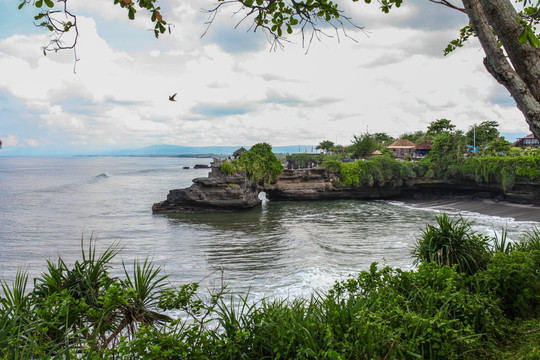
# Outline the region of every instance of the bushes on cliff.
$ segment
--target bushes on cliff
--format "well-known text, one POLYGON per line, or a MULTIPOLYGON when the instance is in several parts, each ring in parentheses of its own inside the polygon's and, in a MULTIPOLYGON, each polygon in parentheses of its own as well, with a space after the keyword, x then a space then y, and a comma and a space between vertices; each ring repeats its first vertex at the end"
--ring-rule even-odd
POLYGON ((477 182, 493 183, 496 182, 501 184, 504 191, 511 189, 517 178, 522 178, 528 180, 535 180, 540 179, 540 154, 529 155, 510 157, 488 156, 489 157, 471 157, 464 159, 458 168, 461 175, 468 176, 474 176, 477 182))
POLYGON ((428 168, 430 173, 439 178, 446 179, 456 174, 458 170, 458 166, 462 162, 464 150, 464 139, 461 132, 445 132, 436 136, 432 144, 432 150, 419 161, 422 165, 428 168))
POLYGON ((338 174, 342 185, 356 187, 364 185, 371 186, 377 185, 381 186, 392 180, 399 182, 407 179, 417 177, 413 168, 413 164, 409 162, 397 161, 387 156, 377 156, 367 160, 358 160, 354 162, 344 163, 337 161, 327 161, 323 162, 322 166, 329 170, 338 174))
POLYGON ((309 164, 320 164, 325 161, 341 161, 349 158, 348 154, 304 154, 300 153, 298 154, 290 154, 285 157, 288 163, 297 167, 305 167, 309 164))
MULTIPOLYGON (((244 171, 250 178, 258 183, 262 186, 270 183, 276 180, 283 170, 283 166, 281 161, 272 151, 271 145, 264 143, 254 144, 248 151, 241 154, 240 158, 233 160, 232 167, 234 171, 244 171)), ((225 171, 229 171, 231 170, 226 168, 225 171)))
POLYGON ((221 164, 220 169, 220 171, 225 174, 228 175, 232 175, 234 172, 234 168, 230 161, 225 161, 221 164))

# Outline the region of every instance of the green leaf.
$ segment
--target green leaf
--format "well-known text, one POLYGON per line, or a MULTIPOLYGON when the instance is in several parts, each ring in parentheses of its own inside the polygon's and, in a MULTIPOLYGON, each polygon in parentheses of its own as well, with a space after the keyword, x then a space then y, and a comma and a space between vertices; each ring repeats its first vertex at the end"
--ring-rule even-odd
POLYGON ((527 32, 527 35, 530 45, 538 49, 540 48, 540 40, 539 40, 531 29, 531 30, 527 32))
POLYGON ((19 10, 26 4, 24 2, 20 4, 19 4, 18 8, 19 10))
POLYGON ((519 42, 522 44, 524 44, 528 42, 528 36, 527 38, 528 29, 526 26, 519 38, 519 42))
POLYGON ((43 0, 38 0, 35 2, 35 6, 39 8, 42 7, 43 3, 43 0))
POLYGON ((44 0, 47 7, 48 6, 50 8, 54 7, 54 4, 52 0, 44 0))

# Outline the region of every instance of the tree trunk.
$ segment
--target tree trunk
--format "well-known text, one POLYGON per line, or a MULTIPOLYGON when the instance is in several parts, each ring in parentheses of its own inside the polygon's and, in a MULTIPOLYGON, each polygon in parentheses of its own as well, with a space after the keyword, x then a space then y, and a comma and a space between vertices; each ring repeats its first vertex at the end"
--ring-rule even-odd
POLYGON ((519 43, 519 38, 524 28, 517 23, 518 14, 509 0, 462 0, 471 23, 486 54, 484 61, 485 67, 496 80, 507 88, 529 125, 530 129, 536 137, 540 140, 540 49, 536 49, 529 45, 519 43), (499 45, 500 41, 512 65, 508 60, 499 45))

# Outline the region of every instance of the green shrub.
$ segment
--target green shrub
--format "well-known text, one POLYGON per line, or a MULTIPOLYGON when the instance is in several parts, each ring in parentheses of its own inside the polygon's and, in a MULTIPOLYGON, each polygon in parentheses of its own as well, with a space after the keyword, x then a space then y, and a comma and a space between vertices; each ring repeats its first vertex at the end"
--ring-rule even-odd
POLYGON ((236 171, 244 171, 251 179, 256 181, 260 186, 274 182, 283 171, 283 166, 281 161, 272 151, 272 147, 266 143, 260 143, 254 145, 247 151, 241 154, 240 158, 233 161, 233 166, 236 171))
POLYGON ((484 287, 486 293, 492 292, 495 299, 499 299, 501 308, 504 310, 505 314, 511 318, 518 317, 522 317, 536 313, 540 300, 540 251, 522 252, 524 251, 513 251, 508 254, 502 253, 495 254, 489 263, 485 272, 477 274, 476 276, 484 287))
POLYGON ((411 163, 407 162, 397 161, 387 156, 377 156, 367 160, 358 160, 354 162, 344 163, 339 164, 335 162, 325 161, 323 164, 324 167, 335 171, 339 170, 340 181, 343 186, 359 187, 360 186, 383 186, 389 181, 395 181, 399 183, 407 179, 416 177, 416 174, 411 163))
POLYGON ((495 156, 477 157, 468 157, 458 166, 459 172, 463 175, 473 175, 477 182, 483 182, 488 184, 495 183, 500 183, 504 191, 508 191, 514 186, 516 179, 521 178, 528 180, 534 180, 540 178, 540 156, 536 155, 525 155, 527 156, 504 157, 495 156))
POLYGON ((350 344, 355 344, 358 352, 354 354, 358 358, 384 358, 388 353, 392 359, 460 359, 488 357, 486 350, 492 347, 504 329, 504 321, 501 311, 489 296, 469 290, 467 286, 468 278, 449 267, 438 267, 435 263, 420 264, 417 271, 404 271, 387 267, 379 270, 374 263, 369 271, 361 272, 358 276, 336 284, 328 299, 328 305, 331 309, 339 306, 338 310, 331 311, 329 317, 340 316, 332 330, 338 339, 347 339, 350 344))
POLYGON ((529 232, 525 232, 520 238, 520 242, 514 245, 517 250, 524 251, 534 251, 532 250, 540 251, 540 229, 536 228, 529 232))
POLYGON ((431 262, 435 262, 440 266, 455 266, 460 273, 473 274, 486 268, 487 263, 489 256, 489 247, 488 238, 482 235, 474 233, 471 227, 472 222, 467 221, 461 217, 451 219, 445 214, 440 216, 436 216, 437 226, 427 225, 423 231, 421 237, 417 239, 412 253, 415 257, 414 264, 431 262))
POLYGON ((321 166, 330 171, 332 171, 336 173, 336 174, 340 174, 342 162, 341 161, 333 160, 326 160, 322 162, 321 166))
POLYGON ((231 175, 234 173, 234 169, 231 163, 232 162, 230 162, 226 160, 221 164, 220 169, 221 172, 227 175, 231 175))

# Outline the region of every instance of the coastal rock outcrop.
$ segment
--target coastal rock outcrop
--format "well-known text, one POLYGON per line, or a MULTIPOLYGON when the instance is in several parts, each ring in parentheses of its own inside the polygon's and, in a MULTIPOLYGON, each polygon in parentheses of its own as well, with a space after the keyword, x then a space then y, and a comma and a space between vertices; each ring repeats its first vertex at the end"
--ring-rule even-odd
POLYGON ((151 207, 154 213, 194 213, 227 212, 249 209, 262 204, 258 196, 260 192, 257 183, 249 179, 243 174, 236 173, 231 175, 223 174, 220 170, 221 160, 215 159, 211 164, 211 171, 207 178, 195 178, 191 186, 184 189, 176 189, 170 190, 166 200, 155 204, 151 207))
POLYGON ((286 201, 303 201, 353 199, 357 200, 413 198, 418 199, 429 199, 460 196, 460 197, 492 199, 524 204, 540 205, 540 182, 516 180, 511 189, 504 191, 502 185, 496 182, 489 184, 479 182, 472 178, 455 178, 443 180, 439 179, 415 178, 404 181, 400 180, 387 179, 383 185, 377 184, 372 186, 346 187, 340 185, 338 176, 333 172, 321 167, 309 169, 285 170, 274 183, 262 187, 243 174, 226 175, 219 170, 222 160, 213 159, 212 170, 207 178, 195 178, 190 188, 170 190, 166 201, 154 204, 152 208, 154 213, 193 213, 226 212, 249 209, 261 205, 259 193, 264 191, 269 200, 286 201))
POLYGON ((384 186, 362 187, 344 187, 340 185, 338 176, 333 172, 321 167, 315 167, 317 168, 293 170, 284 170, 275 183, 265 186, 264 190, 269 200, 296 200, 300 201, 319 200, 360 199, 374 199, 389 198, 401 195, 403 188, 395 181, 387 181, 384 186))

